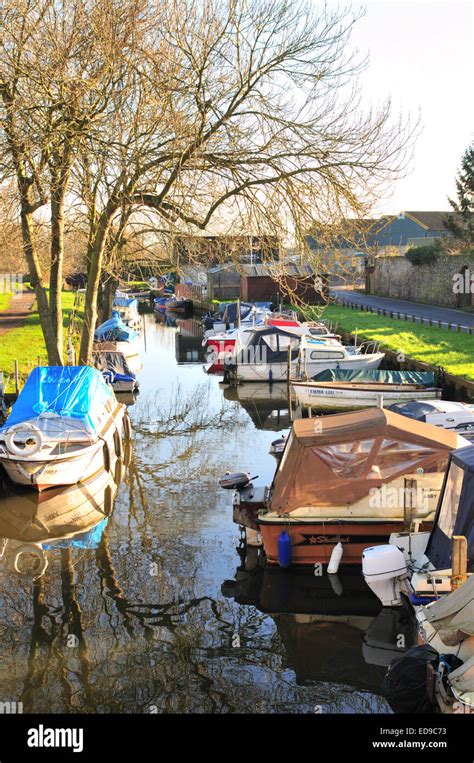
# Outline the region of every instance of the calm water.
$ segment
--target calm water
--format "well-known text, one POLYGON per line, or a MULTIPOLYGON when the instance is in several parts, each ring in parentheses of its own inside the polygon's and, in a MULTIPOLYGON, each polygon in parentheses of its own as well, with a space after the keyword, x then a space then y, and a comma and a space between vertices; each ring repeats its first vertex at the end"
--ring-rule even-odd
POLYGON ((398 634, 405 633, 408 646, 413 633, 403 611, 383 612, 365 587, 359 571, 342 573, 337 579, 316 578, 309 569, 293 572, 265 569, 255 550, 244 559, 239 529, 231 520, 231 494, 218 488, 217 480, 225 470, 244 469, 258 476, 254 484, 269 483, 276 463, 268 453, 270 442, 289 426, 283 390, 256 389, 223 390, 218 377, 205 376, 200 362, 178 364, 176 357, 198 357, 200 340, 185 337, 189 322, 177 339, 177 329, 158 324, 148 315, 142 345, 144 369, 140 377, 141 393, 129 410, 135 432, 130 467, 117 491, 113 513, 103 522, 104 496, 109 500, 116 487, 100 483, 86 495, 75 490, 43 496, 39 505, 29 493, 7 493, 0 501, 0 535, 11 540, 0 542, 0 633, 1 639, 0 702, 23 703, 23 712, 219 713, 226 712, 391 712, 379 689, 398 634), (27 527, 29 540, 49 534, 48 567, 40 579, 14 571, 12 558, 27 527), (85 532, 72 543, 55 544, 54 537, 69 532, 85 532))

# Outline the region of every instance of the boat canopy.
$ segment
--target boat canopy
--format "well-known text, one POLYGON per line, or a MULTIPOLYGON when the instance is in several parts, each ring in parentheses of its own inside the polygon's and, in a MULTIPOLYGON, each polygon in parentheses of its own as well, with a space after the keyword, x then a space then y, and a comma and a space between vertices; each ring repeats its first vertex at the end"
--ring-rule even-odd
POLYGON ((429 388, 435 386, 435 372, 398 371, 384 370, 349 370, 327 369, 320 372, 313 377, 313 381, 322 382, 348 382, 364 384, 376 383, 393 384, 397 385, 404 384, 414 384, 429 388))
POLYGON ((123 353, 119 351, 101 351, 99 352, 93 352, 92 358, 96 368, 103 373, 109 371, 113 381, 133 381, 137 377, 130 371, 125 357, 123 353))
POLYGON ((422 608, 428 621, 435 628, 444 644, 451 646, 456 646, 468 637, 474 636, 474 576, 470 576, 462 585, 448 595, 441 598, 427 607, 422 608))
POLYGON ((449 453, 463 443, 463 438, 449 431, 417 422, 381 408, 372 408, 359 411, 295 421, 281 461, 274 478, 271 495, 271 511, 287 513, 299 508, 312 506, 325 507, 350 505, 369 495, 372 489, 409 474, 415 477, 417 473, 443 472, 447 465, 449 453))
POLYGON ((227 304, 223 312, 222 318, 223 322, 232 323, 236 324, 237 320, 238 310, 238 306, 240 303, 240 319, 244 320, 250 317, 254 305, 249 303, 241 302, 239 303, 235 302, 233 303, 227 304))
POLYGON ((474 573, 474 446, 469 446, 455 451, 451 456, 448 469, 440 496, 436 515, 426 551, 427 556, 436 569, 449 569, 452 565, 452 535, 461 535, 467 537, 468 551, 468 570, 474 573))
POLYGON ((110 319, 97 328, 94 334, 94 339, 97 341, 133 341, 138 336, 138 332, 124 324, 120 317, 117 315, 113 315, 110 319))
POLYGON ((128 308, 138 311, 138 302, 137 298, 122 296, 115 296, 113 304, 113 307, 117 307, 128 308))
POLYGON ((96 432, 98 423, 103 424, 104 409, 106 405, 114 402, 114 393, 107 385, 99 371, 89 366, 52 366, 35 368, 30 374, 5 424, 0 430, 34 419, 41 415, 49 414, 82 422, 88 431, 96 432))

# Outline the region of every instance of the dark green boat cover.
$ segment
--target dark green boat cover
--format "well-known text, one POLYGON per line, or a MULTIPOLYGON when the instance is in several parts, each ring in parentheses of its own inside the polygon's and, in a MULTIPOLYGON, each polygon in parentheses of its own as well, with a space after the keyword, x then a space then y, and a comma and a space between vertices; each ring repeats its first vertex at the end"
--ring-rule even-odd
POLYGON ((320 372, 313 377, 313 381, 322 382, 339 382, 374 383, 417 384, 426 387, 435 387, 435 372, 398 371, 384 370, 349 370, 327 369, 320 372))

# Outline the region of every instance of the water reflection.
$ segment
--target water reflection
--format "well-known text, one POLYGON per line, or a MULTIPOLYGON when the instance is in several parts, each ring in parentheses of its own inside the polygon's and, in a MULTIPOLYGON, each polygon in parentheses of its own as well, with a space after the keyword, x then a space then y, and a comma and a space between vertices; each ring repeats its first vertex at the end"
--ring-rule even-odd
POLYGON ((23 712, 313 712, 316 704, 340 712, 389 711, 376 685, 384 669, 372 660, 368 669, 364 649, 371 651, 375 641, 363 641, 378 617, 370 593, 362 589, 360 576, 344 584, 342 595, 327 589, 328 581, 307 586, 300 572, 280 579, 273 570, 262 570, 258 554, 235 575, 240 530, 232 521, 231 495, 218 487, 218 479, 228 467, 258 474, 256 486, 270 483, 276 465, 268 446, 288 423, 283 392, 274 384, 269 401, 238 388, 236 398, 224 393, 217 377, 204 376, 201 362, 176 362, 176 336, 181 328, 162 325, 149 315, 140 340, 144 366, 140 379, 140 395, 129 411, 134 429, 133 450, 114 478, 99 485, 38 496, 8 490, 0 500, 0 534, 9 542, 41 543, 49 561, 43 575, 19 575, 8 561, 8 544, 0 568, 1 701, 23 702, 23 712), (237 582, 239 587, 222 591, 223 580, 237 582), (366 672, 359 683, 354 674, 366 672), (276 425, 272 411, 280 411, 276 425))

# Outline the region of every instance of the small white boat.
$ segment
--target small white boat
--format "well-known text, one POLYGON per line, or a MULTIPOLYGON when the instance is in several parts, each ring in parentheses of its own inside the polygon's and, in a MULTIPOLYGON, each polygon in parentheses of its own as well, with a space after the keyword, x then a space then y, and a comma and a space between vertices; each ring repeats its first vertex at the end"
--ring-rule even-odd
POLYGON ((427 423, 453 431, 460 434, 469 440, 474 439, 474 405, 462 402, 440 400, 440 399, 427 401, 417 396, 416 400, 397 404, 390 405, 390 409, 398 413, 413 419, 427 423))
POLYGON ((122 451, 122 434, 129 435, 129 421, 125 414, 125 406, 118 403, 112 390, 106 383, 98 370, 87 366, 73 367, 38 367, 32 371, 7 420, 0 430, 0 461, 9 477, 14 483, 32 487, 39 490, 61 485, 72 485, 88 479, 101 470, 111 471, 114 451, 118 456, 122 451))
POLYGON ((127 341, 94 341, 93 348, 93 353, 116 352, 121 353, 124 357, 131 373, 135 375, 139 373, 143 367, 142 361, 138 350, 137 339, 131 342, 127 341))
MULTIPOLYGON (((373 370, 363 371, 329 370, 316 375, 312 381, 291 381, 293 392, 300 406, 307 408, 315 408, 326 411, 372 407, 383 403, 386 407, 390 404, 416 400, 422 401, 440 398, 443 390, 435 387, 434 373, 428 372, 398 372, 373 370)), ((403 413, 398 407, 392 409, 399 413, 403 413)))
POLYGON ((92 360, 94 365, 102 374, 107 383, 111 386, 115 393, 132 393, 138 389, 138 382, 136 376, 130 370, 126 359, 123 352, 105 351, 103 352, 92 352, 92 360))

